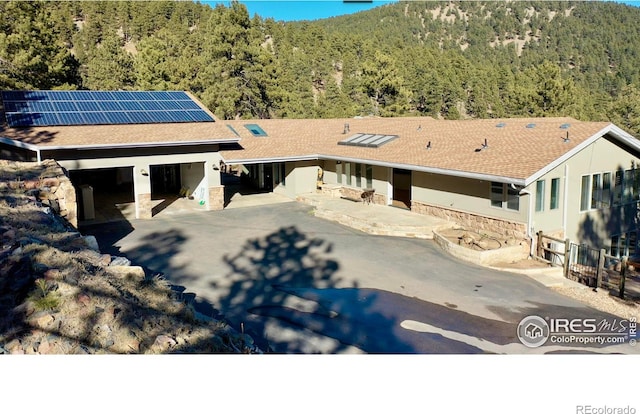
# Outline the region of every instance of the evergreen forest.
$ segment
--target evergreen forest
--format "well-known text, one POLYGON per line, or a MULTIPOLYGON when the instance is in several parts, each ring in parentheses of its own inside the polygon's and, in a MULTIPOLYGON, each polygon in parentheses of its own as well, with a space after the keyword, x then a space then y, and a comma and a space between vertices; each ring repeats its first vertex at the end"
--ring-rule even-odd
POLYGON ((612 2, 487 1, 397 2, 359 13, 314 21, 284 22, 249 14, 243 4, 233 0, 228 6, 185 1, 9 1, 0 3, 0 89, 178 90, 186 90, 198 97, 219 119, 258 118, 316 118, 370 116, 428 116, 445 119, 569 116, 582 120, 611 121, 640 138, 640 8, 612 2))

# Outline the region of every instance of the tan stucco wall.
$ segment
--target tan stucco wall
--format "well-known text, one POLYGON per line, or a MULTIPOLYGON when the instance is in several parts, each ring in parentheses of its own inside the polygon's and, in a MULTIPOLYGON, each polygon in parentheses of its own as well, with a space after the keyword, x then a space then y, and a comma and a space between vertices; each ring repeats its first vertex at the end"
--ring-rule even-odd
MULTIPOLYGON (((637 205, 633 204, 621 207, 580 212, 581 184, 581 175, 608 172, 614 173, 619 169, 630 169, 633 163, 638 166, 640 158, 631 154, 624 149, 605 138, 601 138, 568 160, 569 172, 567 214, 567 237, 578 242, 583 242, 597 248, 609 248, 611 234, 612 235, 627 231, 635 227, 634 219, 637 213, 637 205)), ((544 176, 550 176, 554 173, 558 174, 557 169, 544 176)))
POLYGON ((319 165, 319 161, 312 161, 285 162, 285 186, 279 185, 274 188, 274 192, 285 195, 293 199, 300 194, 315 192, 319 165))
POLYGON ((448 209, 471 213, 486 217, 522 223, 527 223, 528 196, 520 196, 519 211, 491 207, 490 198, 490 182, 465 178, 455 177, 414 171, 412 178, 412 201, 418 201, 433 206, 440 206, 448 209))
MULTIPOLYGON (((186 163, 180 165, 181 182, 182 186, 188 188, 189 193, 198 199, 204 199, 207 185, 204 168, 206 163, 202 162, 195 162, 193 163, 186 163)), ((218 172, 212 171, 212 175, 218 172)))
POLYGON ((105 157, 68 160, 62 160, 58 161, 61 166, 68 170, 85 170, 105 168, 127 167, 133 169, 134 198, 136 203, 136 218, 151 218, 151 195, 150 166, 155 165, 178 164, 191 164, 193 173, 187 175, 189 180, 195 182, 199 173, 202 177, 199 185, 207 189, 203 197, 207 205, 207 209, 217 208, 219 201, 212 201, 213 195, 206 194, 209 188, 221 187, 220 172, 212 168, 219 165, 221 158, 218 152, 207 152, 199 153, 193 152, 181 154, 143 155, 127 157, 105 157))

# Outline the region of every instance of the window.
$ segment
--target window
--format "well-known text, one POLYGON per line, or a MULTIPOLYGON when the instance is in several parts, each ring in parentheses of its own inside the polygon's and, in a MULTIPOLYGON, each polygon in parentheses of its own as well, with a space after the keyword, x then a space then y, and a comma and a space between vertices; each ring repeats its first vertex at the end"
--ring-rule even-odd
POLYGON ((611 178, 612 174, 609 172, 605 172, 607 173, 603 173, 602 178, 601 201, 601 208, 609 208, 611 204, 611 195, 612 197, 611 188, 611 178))
POLYGON ((618 235, 611 236, 611 243, 610 254, 615 257, 632 256, 636 254, 637 248, 637 231, 632 231, 618 235))
POLYGON ((622 191, 622 178, 623 172, 621 171, 616 171, 615 175, 614 190, 614 197, 613 204, 615 205, 619 205, 621 204, 622 196, 621 197, 622 191))
POLYGON ((545 197, 545 180, 540 180, 536 182, 536 200, 535 211, 538 212, 544 211, 545 197))
POLYGON ((493 207, 502 208, 503 204, 503 187, 504 187, 503 183, 492 182, 491 185, 491 206, 493 207))
POLYGON ((368 188, 373 188, 372 181, 373 183, 373 168, 371 165, 367 165, 365 166, 366 186, 368 188))
POLYGON ((601 207, 599 202, 601 198, 601 174, 593 174, 591 182, 591 198, 590 209, 596 209, 601 207))
POLYGON ((582 176, 581 183, 581 196, 580 209, 581 211, 585 211, 589 209, 589 190, 591 177, 587 175, 586 176, 582 176))
POLYGON ((273 165, 274 179, 274 183, 275 185, 279 185, 283 187, 286 186, 286 182, 285 163, 274 163, 273 165))
POLYGON ((362 185, 362 164, 357 163, 355 166, 355 167, 356 187, 361 187, 362 185))
POLYGON ((558 178, 553 178, 551 181, 550 209, 552 210, 557 209, 559 206, 559 191, 560 179, 558 178))
POLYGON ((493 182, 491 184, 490 201, 492 207, 501 208, 517 211, 519 210, 519 191, 508 184, 493 182))
POLYGON ((635 199, 634 195, 635 185, 635 174, 634 170, 625 170, 623 177, 623 203, 629 203, 635 199))
MULTIPOLYGON (((581 195, 580 210, 585 211, 592 209, 610 208, 611 204, 611 196, 612 198, 611 183, 612 173, 606 172, 582 176, 581 187, 581 195)), ((623 178, 623 174, 616 173, 616 181, 613 192, 614 202, 621 199, 623 178)), ((630 190, 630 194, 633 194, 633 189, 629 190, 625 188, 624 193, 627 194, 630 190)), ((629 195, 625 195, 625 198, 629 198, 629 195)))
POLYGON ((613 236, 611 239, 611 243, 610 254, 615 257, 619 257, 619 236, 613 236))
POLYGON ((505 184, 507 188, 507 209, 512 210, 519 211, 519 192, 518 190, 513 188, 509 185, 505 184))
POLYGON ((629 231, 629 235, 627 239, 628 241, 628 247, 627 256, 634 256, 636 252, 637 240, 637 233, 634 231, 630 232, 629 231))

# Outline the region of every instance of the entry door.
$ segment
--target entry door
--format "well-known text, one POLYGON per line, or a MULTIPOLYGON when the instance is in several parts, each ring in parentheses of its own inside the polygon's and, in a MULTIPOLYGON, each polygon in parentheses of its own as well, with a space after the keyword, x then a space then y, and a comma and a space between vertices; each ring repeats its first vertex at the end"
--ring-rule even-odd
POLYGON ((177 195, 179 192, 181 187, 180 168, 180 164, 176 164, 172 165, 163 165, 151 166, 151 190, 153 195, 162 195, 173 194, 177 195))
POLYGON ((400 169, 393 169, 393 198, 392 205, 403 208, 410 209, 411 207, 411 171, 400 169))

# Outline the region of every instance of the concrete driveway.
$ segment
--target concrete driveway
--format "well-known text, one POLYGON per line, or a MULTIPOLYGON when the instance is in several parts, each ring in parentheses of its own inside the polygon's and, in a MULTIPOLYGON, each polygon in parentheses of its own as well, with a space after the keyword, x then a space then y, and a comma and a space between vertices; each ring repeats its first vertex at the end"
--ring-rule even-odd
POLYGON ((106 224, 83 229, 83 233, 96 235, 103 251, 124 256, 151 272, 161 272, 172 282, 197 295, 196 307, 204 314, 228 320, 234 328, 248 332, 263 349, 284 353, 445 353, 450 354, 485 353, 619 352, 632 353, 637 350, 629 346, 562 346, 550 344, 534 349, 523 346, 516 337, 516 327, 523 317, 533 315, 552 318, 613 318, 552 291, 526 276, 495 271, 459 261, 443 253, 432 241, 368 235, 341 225, 314 217, 311 206, 295 202, 232 209, 215 212, 195 212, 136 221, 106 224))

